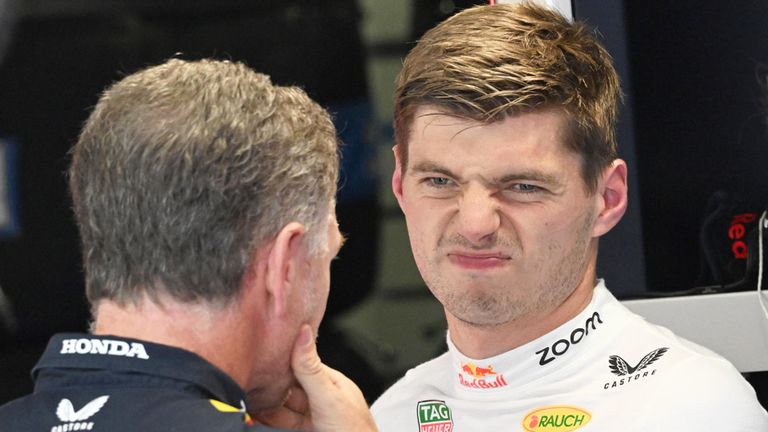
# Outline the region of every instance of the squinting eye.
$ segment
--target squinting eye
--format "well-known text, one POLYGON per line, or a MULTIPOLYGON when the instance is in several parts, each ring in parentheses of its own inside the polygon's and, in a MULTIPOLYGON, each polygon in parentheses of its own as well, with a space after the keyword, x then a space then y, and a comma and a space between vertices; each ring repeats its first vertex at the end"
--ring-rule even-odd
POLYGON ((524 193, 532 193, 537 192, 541 189, 537 186, 528 184, 522 184, 518 183, 518 184, 513 185, 513 189, 514 189, 519 192, 524 193))
POLYGON ((432 185, 439 186, 445 186, 449 184, 450 184, 450 180, 448 178, 442 177, 431 177, 427 179, 432 185))

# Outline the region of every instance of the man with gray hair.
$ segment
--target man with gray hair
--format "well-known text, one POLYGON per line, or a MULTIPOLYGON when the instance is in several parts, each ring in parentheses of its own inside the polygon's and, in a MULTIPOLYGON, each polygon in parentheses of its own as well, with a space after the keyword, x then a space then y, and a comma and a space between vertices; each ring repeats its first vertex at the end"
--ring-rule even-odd
POLYGON ((315 352, 314 337, 324 312, 329 288, 329 264, 343 243, 336 221, 334 197, 339 168, 335 130, 327 113, 298 88, 273 86, 269 78, 237 63, 210 60, 190 62, 175 59, 128 76, 105 91, 85 125, 71 156, 70 188, 81 236, 87 295, 93 314, 92 334, 63 334, 54 336, 33 372, 35 393, 0 407, 2 430, 217 431, 271 430, 269 426, 321 431, 376 430, 360 390, 343 375, 323 365, 315 352))

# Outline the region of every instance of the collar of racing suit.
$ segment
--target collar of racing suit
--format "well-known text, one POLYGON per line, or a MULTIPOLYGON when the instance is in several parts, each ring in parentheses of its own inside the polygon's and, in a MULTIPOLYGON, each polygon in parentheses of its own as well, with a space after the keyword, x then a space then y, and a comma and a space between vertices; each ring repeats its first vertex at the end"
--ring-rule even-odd
POLYGON ((584 362, 594 362, 589 354, 598 350, 614 337, 619 328, 616 322, 620 319, 621 311, 611 293, 606 288, 603 280, 599 280, 594 290, 593 296, 588 306, 575 317, 554 330, 535 340, 509 351, 490 358, 476 359, 463 355, 451 340, 450 332, 447 336, 448 349, 455 378, 454 391, 469 398, 486 396, 490 393, 502 394, 533 383, 555 371, 562 372, 568 369, 578 368, 584 362))

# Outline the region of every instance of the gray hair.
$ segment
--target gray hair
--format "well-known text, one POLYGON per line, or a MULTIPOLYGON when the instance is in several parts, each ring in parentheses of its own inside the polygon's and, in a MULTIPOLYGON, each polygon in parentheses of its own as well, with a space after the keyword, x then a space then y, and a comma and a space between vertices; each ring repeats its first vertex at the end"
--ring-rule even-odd
POLYGON ((237 294, 255 248, 272 239, 287 222, 296 221, 306 224, 310 252, 316 253, 325 248, 328 216, 336 189, 339 162, 336 133, 328 113, 298 88, 273 85, 268 76, 257 73, 240 63, 208 60, 189 62, 175 59, 128 76, 105 91, 88 119, 73 150, 70 171, 70 189, 81 237, 88 299, 93 304, 104 298, 123 304, 136 301, 144 292, 155 298, 161 292, 181 301, 230 302, 237 294))

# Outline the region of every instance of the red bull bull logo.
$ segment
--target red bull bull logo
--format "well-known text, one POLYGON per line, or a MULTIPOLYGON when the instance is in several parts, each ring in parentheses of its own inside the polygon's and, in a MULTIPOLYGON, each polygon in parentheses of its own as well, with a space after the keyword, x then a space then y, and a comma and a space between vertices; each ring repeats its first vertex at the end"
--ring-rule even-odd
POLYGON ((465 387, 474 388, 486 389, 504 387, 508 384, 504 378, 503 374, 499 374, 493 370, 493 365, 488 365, 485 367, 481 367, 471 363, 461 363, 461 373, 458 373, 459 383, 465 387), (471 376, 470 380, 464 377, 465 374, 471 376))

